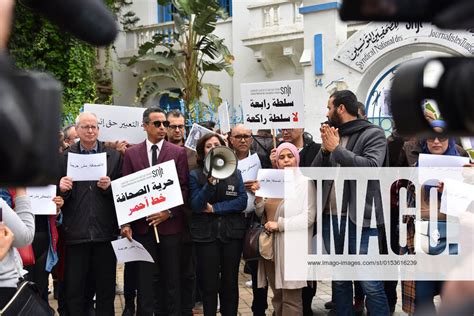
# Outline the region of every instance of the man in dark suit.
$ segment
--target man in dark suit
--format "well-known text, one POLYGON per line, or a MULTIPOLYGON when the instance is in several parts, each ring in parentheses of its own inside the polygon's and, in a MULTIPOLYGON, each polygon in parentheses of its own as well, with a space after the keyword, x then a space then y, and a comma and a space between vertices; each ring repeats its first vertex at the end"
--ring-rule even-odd
MULTIPOLYGON (((154 315, 154 297, 158 297, 157 315, 181 315, 181 297, 180 290, 182 233, 184 229, 184 218, 182 206, 153 214, 143 219, 135 221, 130 225, 122 225, 121 234, 129 238, 133 237, 142 244, 152 256, 156 263, 138 262, 137 271, 138 304, 137 315, 154 315), (160 242, 156 241, 152 226, 157 226, 160 242), (158 272, 158 287, 154 289, 153 284, 154 277, 158 272)), ((147 139, 143 142, 134 146, 127 150, 124 157, 123 174, 127 175, 170 160, 175 162, 184 202, 188 196, 188 166, 186 152, 184 148, 171 144, 164 139, 169 125, 164 111, 159 108, 149 108, 143 112, 143 126, 147 134, 147 139)))

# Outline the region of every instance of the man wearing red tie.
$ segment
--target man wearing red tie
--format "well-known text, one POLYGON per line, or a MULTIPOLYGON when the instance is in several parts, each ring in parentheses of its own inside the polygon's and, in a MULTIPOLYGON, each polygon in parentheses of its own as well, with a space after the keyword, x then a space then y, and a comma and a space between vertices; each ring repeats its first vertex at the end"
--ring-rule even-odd
MULTIPOLYGON (((128 225, 122 225, 121 234, 130 239, 133 231, 133 238, 141 243, 152 256, 156 263, 142 262, 137 262, 137 290, 138 302, 137 315, 153 315, 154 312, 158 315, 181 315, 180 273, 182 234, 184 226, 182 205, 171 209, 153 214, 128 225), (156 242, 153 226, 157 227, 160 243, 156 242), (158 300, 157 310, 154 311, 154 299, 155 295, 158 300), (154 288, 155 275, 158 275, 158 287, 154 288)), ((128 149, 124 154, 123 172, 124 176, 170 160, 175 162, 184 202, 188 196, 188 168, 187 157, 185 149, 170 143, 164 139, 169 125, 164 111, 159 108, 147 108, 143 114, 143 126, 147 134, 147 140, 128 149)))

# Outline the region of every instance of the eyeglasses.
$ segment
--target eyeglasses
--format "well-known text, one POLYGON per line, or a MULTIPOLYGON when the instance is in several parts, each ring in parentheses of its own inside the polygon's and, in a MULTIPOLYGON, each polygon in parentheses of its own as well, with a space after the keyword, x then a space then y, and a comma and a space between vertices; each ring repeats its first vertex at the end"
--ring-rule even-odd
POLYGON ((185 128, 185 126, 183 125, 169 125, 168 128, 172 130, 180 129, 180 130, 185 128))
POLYGON ((165 120, 166 121, 154 121, 149 123, 152 124, 157 128, 162 127, 160 126, 164 125, 162 126, 166 128, 169 127, 170 122, 165 120))
POLYGON ((248 140, 253 136, 249 135, 234 135, 236 136, 231 136, 234 138, 239 141, 245 140, 246 141, 248 140))
POLYGON ((94 125, 81 125, 80 128, 86 130, 92 129, 90 130, 94 131, 98 129, 98 126, 94 125))
POLYGON ((449 139, 446 137, 435 137, 433 138, 427 138, 427 142, 434 142, 436 138, 437 139, 438 139, 439 142, 443 142, 449 139))

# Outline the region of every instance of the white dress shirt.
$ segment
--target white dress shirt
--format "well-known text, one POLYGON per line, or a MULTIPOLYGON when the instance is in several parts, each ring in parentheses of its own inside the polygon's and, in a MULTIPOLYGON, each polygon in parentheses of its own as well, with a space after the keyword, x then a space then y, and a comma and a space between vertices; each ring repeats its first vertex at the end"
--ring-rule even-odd
MULTIPOLYGON (((148 157, 149 165, 152 166, 152 145, 155 145, 147 139, 146 139, 147 157, 148 157)), ((158 146, 157 151, 157 157, 158 157, 162 147, 164 140, 160 140, 156 145, 158 146)))

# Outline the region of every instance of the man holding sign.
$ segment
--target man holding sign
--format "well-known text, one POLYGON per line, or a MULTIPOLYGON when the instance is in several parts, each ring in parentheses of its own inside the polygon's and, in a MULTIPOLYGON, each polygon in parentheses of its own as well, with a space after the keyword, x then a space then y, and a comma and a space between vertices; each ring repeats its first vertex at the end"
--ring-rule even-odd
MULTIPOLYGON (((184 228, 184 220, 182 206, 171 209, 156 213, 134 222, 130 225, 122 225, 121 234, 131 239, 133 230, 133 237, 142 244, 152 256, 156 263, 138 262, 138 308, 137 313, 141 315, 154 315, 154 276, 159 268, 158 305, 158 315, 181 315, 181 296, 180 292, 182 235, 184 228), (151 226, 157 226, 160 243, 156 241, 154 232, 151 226)), ((188 168, 187 157, 185 149, 165 141, 165 137, 170 123, 166 119, 166 113, 161 108, 148 108, 143 114, 143 126, 147 134, 147 140, 132 147, 125 152, 123 168, 124 176, 167 161, 174 160, 184 202, 188 197, 188 168)))
MULTIPOLYGON (((96 304, 96 315, 114 315, 115 282, 116 274, 116 259, 110 241, 116 239, 118 232, 118 227, 112 193, 110 186, 111 181, 121 177, 121 157, 118 151, 106 147, 97 140, 99 132, 97 117, 92 112, 82 112, 76 120, 76 128, 80 141, 72 145, 62 156, 62 177, 59 184, 60 195, 64 198, 63 215, 63 234, 66 245, 66 263, 65 267, 66 303, 69 315, 85 315, 84 305, 84 296, 87 276, 92 272, 95 282, 96 304), (81 156, 91 154, 106 154, 106 173, 92 181, 77 181, 72 177, 67 175, 69 153, 81 156)), ((81 172, 86 173, 91 169, 89 165, 81 172)))

